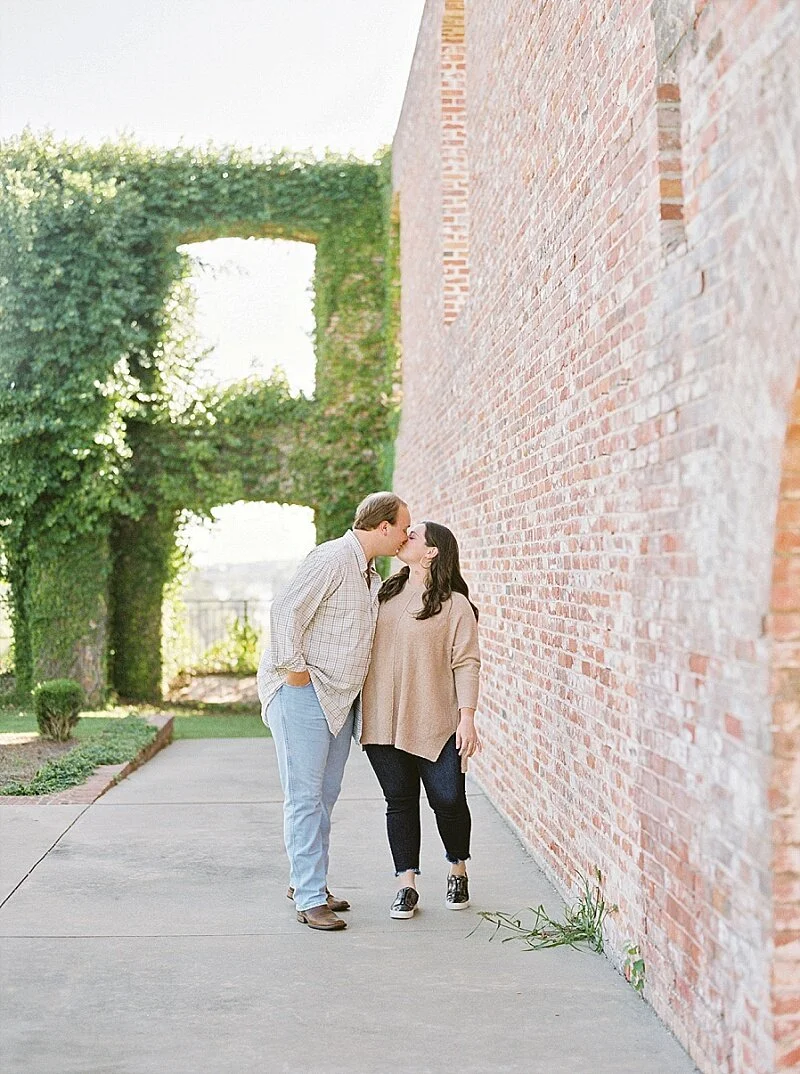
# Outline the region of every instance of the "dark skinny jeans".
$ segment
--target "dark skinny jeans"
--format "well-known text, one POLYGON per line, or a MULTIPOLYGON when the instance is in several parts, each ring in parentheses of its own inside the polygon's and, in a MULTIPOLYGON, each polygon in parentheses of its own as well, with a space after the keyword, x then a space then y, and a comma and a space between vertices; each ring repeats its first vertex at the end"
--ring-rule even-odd
POLYGON ((420 781, 424 787, 428 801, 435 814, 437 826, 445 849, 447 860, 452 863, 469 858, 471 826, 471 817, 465 793, 465 776, 461 769, 461 760, 455 745, 455 733, 445 745, 436 761, 413 755, 390 745, 366 745, 365 750, 382 788, 387 804, 386 817, 388 838, 397 875, 410 870, 419 871, 421 833, 420 822, 420 781))

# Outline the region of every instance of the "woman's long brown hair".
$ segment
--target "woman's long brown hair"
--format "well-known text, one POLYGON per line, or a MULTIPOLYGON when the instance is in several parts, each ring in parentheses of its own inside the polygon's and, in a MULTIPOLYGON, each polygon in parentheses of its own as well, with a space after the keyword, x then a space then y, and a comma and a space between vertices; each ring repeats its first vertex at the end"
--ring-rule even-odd
MULTIPOLYGON (((459 552, 457 540, 448 528, 435 522, 424 521, 426 546, 438 548, 438 553, 431 562, 427 584, 423 597, 423 607, 416 617, 420 621, 441 613, 443 601, 450 599, 452 592, 459 592, 468 599, 477 620, 479 614, 477 608, 470 599, 468 586, 460 571, 459 552)), ((379 602, 383 603, 401 593, 410 577, 410 567, 404 566, 401 570, 388 578, 382 585, 378 595, 379 602)))

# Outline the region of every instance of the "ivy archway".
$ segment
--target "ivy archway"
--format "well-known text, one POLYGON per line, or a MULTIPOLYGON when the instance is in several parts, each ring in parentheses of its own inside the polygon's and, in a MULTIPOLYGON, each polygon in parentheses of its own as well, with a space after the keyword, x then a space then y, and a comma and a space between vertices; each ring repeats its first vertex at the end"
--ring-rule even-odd
POLYGON ((201 513, 222 502, 261 500, 302 504, 313 508, 319 541, 338 534, 349 525, 353 506, 364 493, 387 484, 395 404, 396 236, 390 220, 388 160, 314 159, 279 154, 263 161, 241 150, 152 150, 124 142, 95 147, 65 145, 28 135, 0 145, 0 521, 7 575, 12 586, 18 687, 57 675, 77 677, 97 701, 111 684, 124 698, 147 699, 159 696, 162 592, 173 562, 177 518, 185 507, 201 513), (316 390, 313 400, 292 396, 282 378, 243 382, 221 392, 196 388, 186 284, 189 259, 176 248, 181 244, 228 236, 285 238, 316 244, 314 291, 316 390))

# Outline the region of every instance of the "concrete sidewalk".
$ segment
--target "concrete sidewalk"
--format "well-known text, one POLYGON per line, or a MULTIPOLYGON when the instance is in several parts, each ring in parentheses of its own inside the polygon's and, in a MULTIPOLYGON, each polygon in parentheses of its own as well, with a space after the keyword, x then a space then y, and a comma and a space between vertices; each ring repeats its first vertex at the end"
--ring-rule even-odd
POLYGON ((501 943, 485 923, 469 938, 479 909, 514 912, 541 902, 558 912, 560 899, 483 795, 472 785, 474 832, 470 910, 455 914, 444 907, 445 863, 427 805, 424 809, 421 909, 411 921, 391 921, 387 915, 394 888, 378 786, 360 750, 354 748, 333 825, 331 887, 353 903, 345 932, 323 935, 298 924, 285 894, 287 870, 281 837, 283 807, 271 739, 178 741, 91 806, 8 806, 0 808, 0 983, 0 1070, 5 1074, 382 1074, 395 1070, 435 1074, 691 1074, 696 1068, 658 1019, 602 956, 565 949, 527 953, 519 942, 501 943))

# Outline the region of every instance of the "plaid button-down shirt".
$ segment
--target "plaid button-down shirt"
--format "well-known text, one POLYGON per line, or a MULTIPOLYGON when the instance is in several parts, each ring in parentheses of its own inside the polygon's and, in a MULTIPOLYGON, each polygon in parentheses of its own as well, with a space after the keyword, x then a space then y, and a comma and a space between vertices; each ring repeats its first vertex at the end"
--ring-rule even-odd
MULTIPOLYGON (((258 672, 258 690, 265 720, 267 706, 284 682, 286 673, 308 671, 331 732, 335 735, 341 730, 366 678, 377 617, 377 594, 382 579, 368 564, 364 551, 352 530, 340 538, 323 543, 308 554, 290 583, 274 600, 271 610, 271 644, 262 656, 258 672)), ((360 737, 360 708, 357 704, 355 738, 360 737)))

